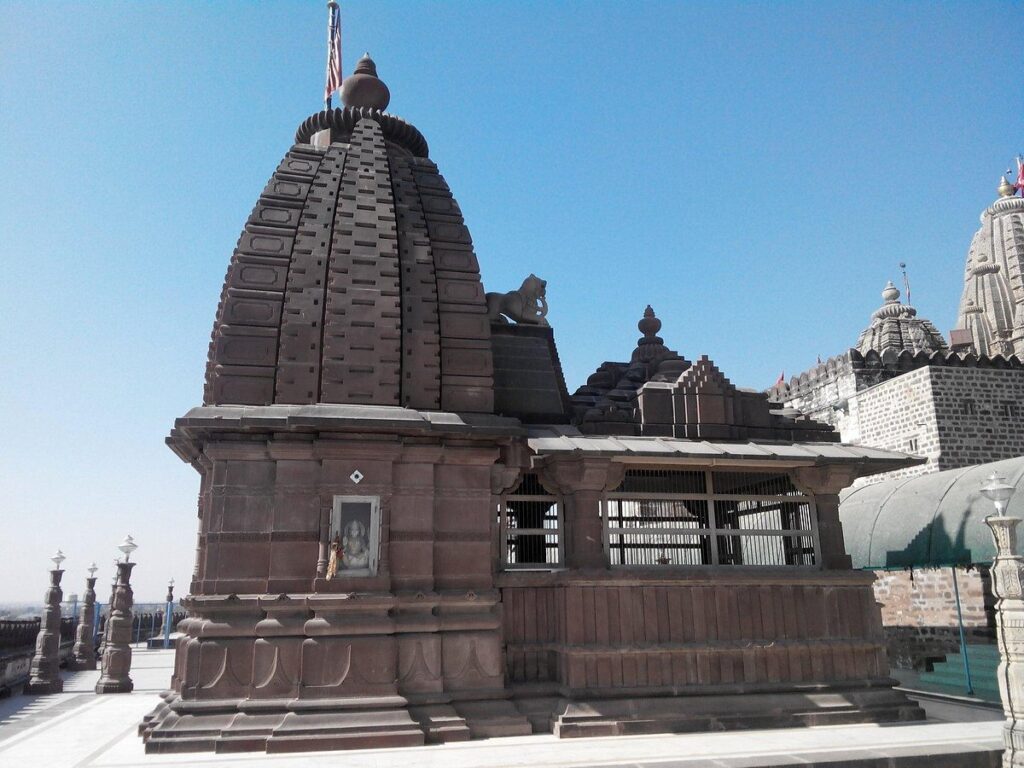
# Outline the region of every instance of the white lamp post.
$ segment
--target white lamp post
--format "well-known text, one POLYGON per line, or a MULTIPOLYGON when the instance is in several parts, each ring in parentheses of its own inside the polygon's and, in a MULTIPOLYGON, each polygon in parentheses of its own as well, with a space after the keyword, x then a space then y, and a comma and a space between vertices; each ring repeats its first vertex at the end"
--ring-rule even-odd
POLYGON ((998 681, 1006 720, 1003 731, 1005 747, 1003 765, 1024 768, 1024 559, 1019 554, 1017 539, 1017 527, 1022 520, 1006 514, 1007 505, 1016 488, 994 472, 980 492, 995 505, 996 513, 984 519, 993 534, 996 550, 991 572, 993 592, 997 599, 996 610, 997 637, 1000 653, 998 681))

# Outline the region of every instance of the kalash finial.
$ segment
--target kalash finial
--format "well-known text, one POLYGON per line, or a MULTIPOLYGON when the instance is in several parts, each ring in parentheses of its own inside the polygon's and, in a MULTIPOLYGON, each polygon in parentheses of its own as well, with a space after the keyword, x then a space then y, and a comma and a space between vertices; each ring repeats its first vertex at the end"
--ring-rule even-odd
POLYGON ((640 343, 662 342, 656 335, 660 330, 662 326, 661 320, 657 318, 651 305, 647 305, 643 317, 637 324, 638 329, 643 334, 644 338, 640 340, 640 343))
POLYGON ((1001 181, 997 189, 998 193, 1002 198, 1006 198, 1014 196, 1016 192, 1016 187, 1008 181, 1005 175, 1001 177, 1001 181))
POLYGON ((890 279, 887 283, 881 294, 886 303, 895 303, 899 301, 900 296, 900 292, 890 279))
POLYGON ((341 90, 342 102, 348 107, 365 108, 380 110, 386 109, 390 100, 390 92, 385 83, 378 78, 375 64, 368 52, 358 61, 352 75, 343 80, 341 90))

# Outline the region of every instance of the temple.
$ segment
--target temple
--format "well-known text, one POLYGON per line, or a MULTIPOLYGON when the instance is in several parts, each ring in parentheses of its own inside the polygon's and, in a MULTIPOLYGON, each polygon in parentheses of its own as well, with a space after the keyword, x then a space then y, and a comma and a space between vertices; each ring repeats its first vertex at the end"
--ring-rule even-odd
POLYGON ((957 328, 950 333, 954 343, 981 355, 1024 356, 1024 263, 1024 198, 1016 196, 1016 188, 1004 177, 998 187, 998 199, 981 213, 981 226, 972 239, 965 268, 964 287, 959 309, 957 328))
POLYGON ((639 341, 626 362, 606 362, 570 396, 547 317, 546 283, 531 274, 516 291, 485 293, 469 230, 418 129, 385 111, 391 95, 366 56, 341 89, 345 106, 308 117, 257 201, 231 259, 214 323, 203 404, 176 421, 167 443, 201 475, 196 563, 171 688, 140 728, 148 751, 302 750, 407 745, 546 731, 564 737, 740 727, 918 719, 923 712, 892 687, 871 575, 851 570, 838 514, 839 492, 862 476, 910 467, 921 461, 905 452, 843 445, 833 428, 736 386, 705 356, 692 362, 666 346, 653 308, 642 312, 639 341))
POLYGON ((964 687, 998 701, 995 603, 989 569, 995 550, 982 520, 990 511, 989 501, 978 491, 992 473, 1004 475, 1017 485, 1023 484, 1024 432, 1019 428, 1024 398, 1024 368, 1019 327, 1024 310, 1020 260, 1024 251, 1024 201, 1005 177, 997 189, 998 199, 981 211, 981 226, 969 244, 958 322, 946 341, 934 325, 901 300, 900 291, 889 281, 882 292, 883 302, 852 347, 767 390, 776 407, 792 408, 809 418, 835 426, 844 443, 914 453, 925 459, 922 463, 858 479, 843 495, 840 515, 854 567, 875 572, 875 596, 881 606, 891 668, 897 676, 914 669, 926 684, 963 678, 965 643, 969 647, 972 682, 964 687))

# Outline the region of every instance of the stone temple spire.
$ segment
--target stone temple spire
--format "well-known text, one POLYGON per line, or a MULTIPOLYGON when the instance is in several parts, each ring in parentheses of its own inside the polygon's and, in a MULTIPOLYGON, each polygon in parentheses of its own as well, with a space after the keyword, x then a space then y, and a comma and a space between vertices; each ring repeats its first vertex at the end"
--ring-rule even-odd
POLYGON ((912 353, 946 351, 948 347, 942 335, 928 319, 918 318, 916 308, 900 303, 900 292, 890 280, 881 293, 885 303, 872 314, 870 325, 860 334, 856 349, 863 355, 873 350, 880 354, 890 350, 898 354, 906 350, 912 353))
POLYGON ((969 336, 975 352, 980 355, 1024 356, 1024 282, 1022 278, 1024 266, 1024 198, 1016 196, 1014 186, 1003 177, 997 191, 1000 197, 983 211, 980 218, 981 226, 972 239, 966 262, 963 291, 959 309, 956 335, 969 336))

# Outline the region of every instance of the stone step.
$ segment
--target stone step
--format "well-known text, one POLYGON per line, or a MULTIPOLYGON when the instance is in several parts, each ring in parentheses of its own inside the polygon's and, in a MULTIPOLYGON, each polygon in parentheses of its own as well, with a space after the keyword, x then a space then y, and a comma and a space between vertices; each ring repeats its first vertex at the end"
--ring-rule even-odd
MULTIPOLYGON (((996 646, 966 646, 970 665, 972 689, 976 697, 999 702, 1000 696, 997 678, 998 660, 998 648, 994 657, 988 649, 996 646)), ((921 683, 948 689, 962 695, 966 694, 966 679, 962 654, 957 653, 948 655, 945 661, 934 665, 933 671, 920 674, 921 683)))

